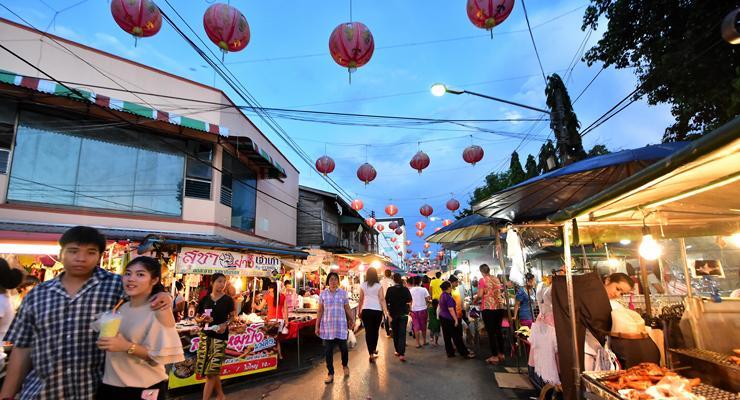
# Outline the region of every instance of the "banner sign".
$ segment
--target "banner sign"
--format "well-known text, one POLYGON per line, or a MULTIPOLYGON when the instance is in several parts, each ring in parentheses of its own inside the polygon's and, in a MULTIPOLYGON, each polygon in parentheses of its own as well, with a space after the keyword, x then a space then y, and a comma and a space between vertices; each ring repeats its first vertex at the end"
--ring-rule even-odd
POLYGON ((234 252, 230 251, 188 247, 184 247, 178 252, 176 264, 176 272, 182 274, 193 274, 210 275, 218 272, 227 275, 235 275, 269 277, 274 270, 279 270, 282 262, 278 256, 259 254, 234 252))
MULTIPOLYGON (((231 332, 231 326, 226 351, 226 355, 221 370, 221 379, 228 379, 267 371, 276 369, 278 364, 277 346, 277 327, 269 327, 262 323, 242 325, 231 332)), ((205 377, 195 373, 198 348, 201 338, 195 330, 189 329, 179 329, 181 341, 184 345, 186 360, 173 365, 169 377, 169 388, 171 389, 198 384, 205 381, 205 377)))

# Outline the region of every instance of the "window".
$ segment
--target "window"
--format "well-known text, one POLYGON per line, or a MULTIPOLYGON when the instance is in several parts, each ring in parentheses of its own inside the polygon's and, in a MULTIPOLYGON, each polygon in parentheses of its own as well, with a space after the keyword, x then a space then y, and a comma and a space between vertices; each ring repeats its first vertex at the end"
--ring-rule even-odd
POLYGON ((188 141, 188 154, 186 170, 185 196, 194 198, 207 199, 211 199, 212 165, 212 158, 213 146, 209 143, 203 143, 192 141, 188 141))
POLYGON ((1 106, 0 104, 0 174, 7 174, 9 167, 10 150, 12 146, 13 134, 16 115, 16 105, 5 100, 1 106))
POLYGON ((22 112, 14 150, 7 200, 163 215, 182 215, 183 176, 185 167, 185 156, 172 149, 183 148, 184 142, 121 128, 116 124, 88 123, 51 117, 31 112, 22 112))
POLYGON ((223 169, 220 200, 222 204, 229 206, 232 210, 231 215, 231 226, 245 231, 254 231, 256 214, 256 187, 257 185, 256 174, 244 165, 237 159, 229 154, 224 153, 223 162, 223 169))

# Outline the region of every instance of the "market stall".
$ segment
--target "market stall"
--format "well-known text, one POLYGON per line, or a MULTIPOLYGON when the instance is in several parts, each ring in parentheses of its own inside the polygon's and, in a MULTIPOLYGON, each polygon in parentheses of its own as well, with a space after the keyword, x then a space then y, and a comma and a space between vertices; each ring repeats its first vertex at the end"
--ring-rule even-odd
MULTIPOLYGON (((585 373, 572 381, 562 382, 578 389, 582 382, 599 397, 627 399, 637 398, 654 399, 672 383, 676 391, 668 394, 685 398, 701 395, 707 399, 736 398, 738 362, 732 350, 740 348, 740 336, 727 333, 740 331, 740 300, 727 296, 739 286, 740 242, 735 240, 740 232, 740 211, 737 206, 740 193, 740 117, 657 163, 597 194, 548 217, 550 221, 563 227, 563 235, 570 313, 574 312, 570 244, 587 243, 613 243, 621 241, 639 241, 639 277, 643 287, 650 287, 648 263, 658 259, 664 264, 673 257, 680 268, 686 295, 680 328, 681 348, 676 348, 668 335, 666 365, 678 369, 678 374, 657 365, 614 373, 585 373), (717 244, 711 248, 698 246, 708 242, 717 244), (674 250, 667 258, 665 250, 674 250), (686 380, 677 374, 697 380, 686 380)), ((648 321, 655 315, 655 297, 646 289, 643 300, 645 314, 648 321)), ((574 342, 570 349, 559 348, 561 352, 572 352, 579 345, 574 342)), ((576 363, 574 369, 579 372, 582 368, 576 363)))

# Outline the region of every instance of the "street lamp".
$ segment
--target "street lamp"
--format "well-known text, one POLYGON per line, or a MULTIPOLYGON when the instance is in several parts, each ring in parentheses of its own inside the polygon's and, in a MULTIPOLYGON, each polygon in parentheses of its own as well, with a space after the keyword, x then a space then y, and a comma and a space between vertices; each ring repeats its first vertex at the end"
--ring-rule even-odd
POLYGON ((459 95, 464 93, 504 103, 511 105, 528 109, 535 111, 549 114, 551 112, 548 110, 542 109, 503 99, 479 93, 466 90, 456 90, 448 87, 442 83, 436 83, 431 86, 431 94, 437 97, 440 97, 447 93, 459 95))

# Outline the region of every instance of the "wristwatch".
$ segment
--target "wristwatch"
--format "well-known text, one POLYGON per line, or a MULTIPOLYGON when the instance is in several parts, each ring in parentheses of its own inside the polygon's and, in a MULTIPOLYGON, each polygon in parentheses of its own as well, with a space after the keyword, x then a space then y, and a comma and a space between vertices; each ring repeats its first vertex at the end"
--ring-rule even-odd
POLYGON ((127 353, 127 354, 132 355, 134 354, 136 348, 136 344, 132 343, 130 347, 128 348, 127 353))

